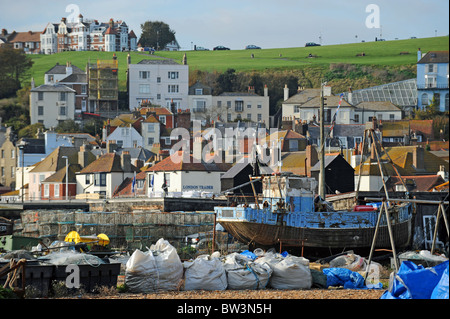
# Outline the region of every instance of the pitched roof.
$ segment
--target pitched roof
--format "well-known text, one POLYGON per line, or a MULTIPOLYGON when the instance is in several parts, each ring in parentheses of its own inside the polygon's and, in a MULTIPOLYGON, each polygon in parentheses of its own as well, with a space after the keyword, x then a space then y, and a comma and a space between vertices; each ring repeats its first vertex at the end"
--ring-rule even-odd
MULTIPOLYGON (((424 175, 420 176, 402 176, 403 181, 407 187, 411 185, 411 191, 425 192, 430 191, 435 187, 445 182, 443 178, 439 175, 424 175)), ((398 176, 391 176, 389 181, 387 183, 387 189, 392 188, 392 191, 395 191, 395 185, 402 185, 402 182, 398 176)))
MULTIPOLYGON (((99 158, 87 166, 79 172, 80 174, 97 173, 123 172, 121 162, 121 158, 118 154, 114 153, 108 153, 103 155, 99 158)), ((136 168, 131 164, 132 170, 130 171, 136 171, 136 168)))
POLYGON ((87 74, 83 73, 84 74, 72 74, 59 81, 59 83, 87 83, 87 74))
POLYGON ((149 59, 145 59, 141 61, 136 64, 157 64, 174 65, 178 65, 180 64, 171 59, 155 59, 153 60, 149 59))
POLYGON ((303 135, 294 131, 290 130, 281 130, 275 132, 270 135, 265 137, 264 140, 264 141, 268 142, 272 140, 278 141, 283 138, 283 142, 284 144, 284 140, 291 139, 305 139, 307 138, 303 135))
POLYGON ((430 63, 449 63, 449 51, 430 51, 424 55, 417 63, 419 64, 430 63))
POLYGON ((114 34, 114 35, 118 33, 112 28, 110 27, 106 30, 105 34, 114 34))
MULTIPOLYGON (((395 167, 401 176, 410 176, 428 174, 435 174, 440 170, 440 166, 443 165, 448 172, 449 163, 441 158, 424 149, 423 162, 424 170, 418 170, 413 163, 414 149, 419 146, 403 146, 401 147, 386 147, 385 150, 389 155, 395 167)), ((381 175, 377 164, 369 165, 370 157, 364 162, 362 169, 362 175, 381 175)), ((389 164, 387 155, 383 152, 381 156, 381 160, 383 163, 382 167, 384 175, 393 176, 397 176, 397 172, 393 169, 392 164, 389 164)), ((355 175, 360 173, 359 164, 355 168, 355 175)))
MULTIPOLYGON (((45 179, 43 182, 54 183, 65 183, 66 181, 66 168, 64 167, 45 179)), ((69 164, 68 173, 69 178, 68 179, 68 183, 74 183, 76 182, 75 173, 81 170, 83 168, 78 164, 69 164)))
MULTIPOLYGON (((66 70, 67 66, 65 65, 61 65, 58 63, 56 63, 56 65, 46 72, 44 73, 47 74, 66 74, 66 70)), ((72 74, 86 74, 86 72, 85 72, 76 66, 75 65, 71 65, 72 69, 72 74)))
POLYGON ((282 153, 282 171, 288 172, 292 172, 293 174, 300 175, 305 175, 305 167, 306 151, 297 151, 295 152, 288 152, 282 153))
POLYGON ((40 42, 40 36, 41 32, 37 32, 29 31, 27 32, 16 32, 14 38, 13 36, 10 40, 11 43, 20 42, 40 42))
POLYGON ((173 113, 168 109, 164 107, 143 107, 139 110, 142 115, 144 115, 150 112, 150 113, 154 113, 157 115, 173 115, 173 113))
MULTIPOLYGON (((340 154, 335 154, 331 155, 327 154, 325 156, 325 168, 330 165, 333 161, 340 157, 341 158, 350 166, 340 154)), ((320 162, 319 160, 311 169, 311 171, 320 171, 320 162)))
MULTIPOLYGON (((336 96, 332 95, 334 96, 326 96, 326 101, 325 101, 327 109, 328 108, 332 107, 336 107, 339 105, 340 97, 341 96, 336 96)), ((320 95, 319 97, 315 97, 309 100, 301 105, 302 108, 313 107, 313 108, 320 107, 320 95)), ((342 99, 341 106, 342 107, 350 107, 354 108, 354 106, 350 104, 344 99, 342 99)))
POLYGON ((32 92, 65 92, 76 93, 76 91, 64 85, 60 84, 44 84, 30 90, 32 92))
POLYGON ((51 153, 43 160, 39 163, 30 171, 31 173, 42 172, 55 172, 66 166, 66 159, 62 157, 67 155, 69 163, 77 163, 78 157, 78 152, 77 148, 73 147, 68 147, 60 146, 51 153))
POLYGON ((408 135, 413 132, 422 134, 426 137, 431 137, 434 135, 433 128, 433 120, 407 120, 403 121, 393 121, 395 122, 387 121, 383 122, 382 132, 384 137, 392 137, 408 135))
POLYGON ((137 38, 137 37, 132 29, 129 33, 129 38, 137 38))
POLYGON ((153 114, 149 116, 142 122, 147 123, 160 123, 158 119, 157 119, 153 114))
POLYGON ((401 113, 401 109, 389 101, 363 101, 354 106, 359 109, 363 109, 366 111, 400 111, 401 113))
MULTIPOLYGON (((119 196, 129 197, 134 195, 132 187, 133 181, 134 178, 130 177, 126 177, 123 181, 118 187, 116 191, 114 193, 113 197, 121 197, 119 196)), ((136 194, 143 194, 145 191, 146 180, 147 172, 143 171, 136 174, 136 180, 143 180, 144 182, 144 189, 136 189, 136 194)))
POLYGON ((316 89, 310 88, 303 90, 292 96, 282 103, 285 104, 302 104, 313 98, 321 96, 320 95, 321 89, 319 88, 316 89))
POLYGON ((159 172, 160 171, 219 171, 226 172, 232 165, 225 163, 214 163, 216 162, 206 163, 202 159, 200 163, 195 163, 193 155, 189 153, 189 160, 186 162, 183 161, 182 151, 178 151, 178 156, 180 157, 180 161, 172 161, 172 156, 169 156, 146 170, 147 171, 159 172))

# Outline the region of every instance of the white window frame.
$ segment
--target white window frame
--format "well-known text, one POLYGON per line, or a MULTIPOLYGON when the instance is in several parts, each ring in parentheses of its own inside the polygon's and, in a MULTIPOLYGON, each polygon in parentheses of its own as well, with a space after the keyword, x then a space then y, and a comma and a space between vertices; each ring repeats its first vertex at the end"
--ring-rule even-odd
POLYGON ((60 186, 62 185, 58 184, 54 184, 54 196, 55 198, 60 197, 60 186))

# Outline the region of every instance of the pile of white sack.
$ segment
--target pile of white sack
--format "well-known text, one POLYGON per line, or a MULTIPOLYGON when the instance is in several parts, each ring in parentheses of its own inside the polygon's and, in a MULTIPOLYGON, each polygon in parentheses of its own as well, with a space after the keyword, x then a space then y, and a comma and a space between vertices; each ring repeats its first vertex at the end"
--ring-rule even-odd
POLYGON ((312 285, 312 277, 309 266, 309 260, 304 258, 290 255, 281 255, 272 249, 266 252, 257 248, 252 255, 233 253, 222 257, 217 251, 211 255, 201 255, 193 260, 181 262, 175 248, 162 238, 146 252, 136 250, 126 264, 125 283, 131 292, 144 293, 173 290, 206 290, 210 291, 230 289, 236 290, 272 288, 277 289, 310 289, 312 285))
POLYGON ((210 255, 201 255, 193 260, 181 262, 176 250, 169 242, 161 238, 145 252, 136 249, 126 263, 125 270, 125 283, 131 292, 138 293, 146 293, 175 290, 210 290, 208 291, 231 289, 237 290, 270 288, 277 289, 310 289, 312 285, 312 278, 309 266, 309 260, 301 257, 276 253, 273 249, 265 252, 261 249, 255 249, 254 253, 247 254, 232 253, 222 257, 218 251, 210 255))

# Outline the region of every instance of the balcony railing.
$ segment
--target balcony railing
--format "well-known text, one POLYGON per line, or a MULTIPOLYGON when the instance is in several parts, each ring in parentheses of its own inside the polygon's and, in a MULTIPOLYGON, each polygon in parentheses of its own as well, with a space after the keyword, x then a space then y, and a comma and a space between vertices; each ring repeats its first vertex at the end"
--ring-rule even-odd
POLYGON ((449 88, 449 84, 439 84, 430 83, 426 84, 417 84, 417 88, 420 89, 447 89, 449 88))

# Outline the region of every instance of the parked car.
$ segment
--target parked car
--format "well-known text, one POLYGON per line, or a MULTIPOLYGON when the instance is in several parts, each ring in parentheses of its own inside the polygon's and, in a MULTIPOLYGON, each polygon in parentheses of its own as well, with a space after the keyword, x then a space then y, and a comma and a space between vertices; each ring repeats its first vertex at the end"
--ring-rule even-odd
POLYGON ((199 46, 196 46, 195 49, 197 51, 209 51, 209 49, 199 46))
POLYGON ((244 48, 247 50, 252 49, 261 49, 261 47, 254 45, 248 45, 244 48))
POLYGON ((231 50, 229 48, 222 46, 219 45, 219 46, 214 47, 213 50, 231 50))
POLYGON ((305 47, 318 46, 319 46, 321 45, 313 42, 309 42, 305 44, 305 47))

